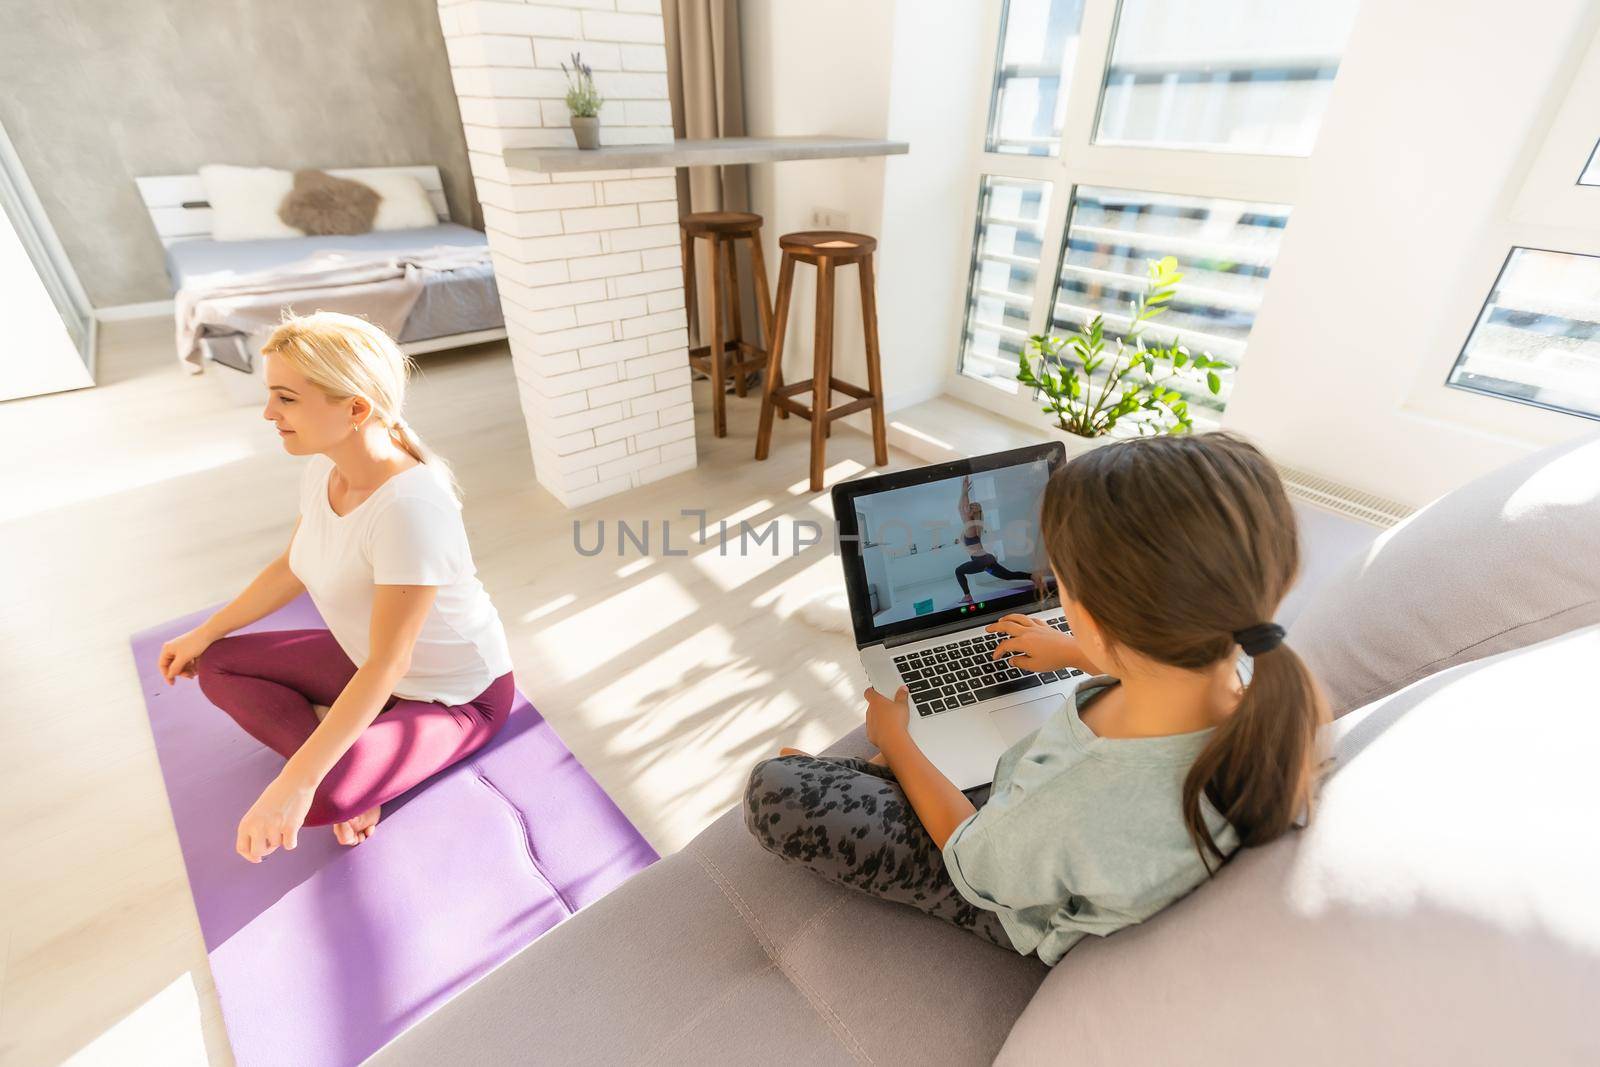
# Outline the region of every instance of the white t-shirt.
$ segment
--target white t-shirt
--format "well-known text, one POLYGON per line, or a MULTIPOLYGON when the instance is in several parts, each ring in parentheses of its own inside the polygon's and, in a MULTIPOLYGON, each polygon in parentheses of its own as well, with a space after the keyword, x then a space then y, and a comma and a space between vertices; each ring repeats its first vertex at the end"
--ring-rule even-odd
POLYGON ((410 668, 393 689, 398 697, 457 705, 469 702, 512 668, 508 642, 499 616, 476 573, 459 505, 439 469, 421 463, 387 479, 367 498, 342 517, 329 503, 328 482, 335 463, 325 455, 315 454, 306 465, 301 484, 301 523, 290 549, 290 569, 304 585, 340 647, 358 667, 370 658, 370 626, 376 584, 437 585, 438 591, 412 651, 410 668))

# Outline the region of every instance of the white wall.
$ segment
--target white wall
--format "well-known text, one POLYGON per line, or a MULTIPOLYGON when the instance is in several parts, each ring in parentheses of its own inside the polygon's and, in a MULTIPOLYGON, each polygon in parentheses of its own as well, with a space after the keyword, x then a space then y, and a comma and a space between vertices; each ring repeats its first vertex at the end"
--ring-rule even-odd
POLYGON ((0 362, 0 401, 93 386, 93 381, 84 362, 9 217, 0 210, 0 291, 5 293, 7 345, 13 357, 0 362), (27 359, 14 357, 26 352, 27 359))
MULTIPOLYGON (((1472 325, 1453 295, 1485 253, 1498 264, 1507 249, 1485 250, 1484 236, 1514 196, 1593 29, 1586 0, 1524 0, 1511 17, 1497 0, 1437 0, 1403 3, 1363 3, 1251 338, 1249 364, 1238 380, 1224 423, 1252 436, 1277 459, 1415 505, 1530 451, 1534 443, 1455 426, 1407 406, 1419 373, 1443 382, 1472 325)), ((1593 431, 1594 423, 1571 417, 1569 437, 1593 431)))
POLYGON ((0 4, 0 114, 76 273, 97 309, 170 298, 162 245, 135 186, 135 176, 191 174, 207 162, 294 168, 438 164, 455 221, 475 225, 478 218, 464 140, 433 0, 279 0, 263 3, 174 0, 111 4, 101 0, 52 0, 0 4))
MULTIPOLYGON (((762 164, 751 168, 752 209, 764 216, 770 275, 776 287, 779 234, 811 228, 814 208, 844 210, 847 228, 879 237, 877 299, 882 368, 889 411, 940 393, 957 351, 971 237, 966 223, 977 188, 972 168, 978 146, 970 143, 975 109, 985 109, 984 69, 995 44, 981 42, 982 6, 967 0, 855 3, 841 0, 789 3, 778 0, 745 0, 741 7, 748 128, 758 135, 840 134, 906 140, 912 148, 907 156, 762 164)), ((859 299, 854 267, 836 273, 835 375, 865 385, 859 299)), ((810 376, 815 272, 803 264, 797 270, 784 365, 787 380, 810 376)), ((845 421, 867 427, 863 412, 845 421)))
POLYGON ((675 184, 672 167, 543 173, 508 164, 504 152, 518 147, 575 145, 564 97, 568 80, 561 64, 576 50, 595 71, 596 89, 610 101, 602 109, 601 144, 661 144, 673 141, 660 0, 587 0, 582 9, 503 3, 493 0, 440 0, 439 16, 485 223, 537 480, 565 506, 574 507, 690 469, 697 464, 675 184))
MULTIPOLYGON (((1418 375, 1442 383, 1471 326, 1479 302, 1458 300, 1463 285, 1481 289, 1485 256, 1497 265, 1507 251, 1486 238, 1517 191, 1595 26, 1595 13, 1585 0, 1525 0, 1511 15, 1495 0, 1366 0, 1357 16, 1325 116, 1225 421, 1260 442, 1277 460, 1415 505, 1536 448, 1535 437, 1477 431, 1416 408, 1418 375)), ((849 227, 880 235, 879 321, 890 410, 934 394, 954 368, 969 262, 978 112, 987 108, 989 66, 997 41, 983 39, 983 3, 958 0, 866 4, 745 0, 746 106, 752 134, 842 133, 908 139, 911 154, 886 160, 785 163, 752 168, 753 209, 765 214, 775 280, 777 234, 810 226, 814 207, 844 208, 849 227)), ((810 269, 802 267, 791 328, 785 374, 792 380, 810 366, 810 269)), ((836 357, 845 377, 860 377, 859 318, 847 268, 842 278, 836 357)), ((1592 433, 1594 423, 1571 417, 1552 436, 1592 433)))

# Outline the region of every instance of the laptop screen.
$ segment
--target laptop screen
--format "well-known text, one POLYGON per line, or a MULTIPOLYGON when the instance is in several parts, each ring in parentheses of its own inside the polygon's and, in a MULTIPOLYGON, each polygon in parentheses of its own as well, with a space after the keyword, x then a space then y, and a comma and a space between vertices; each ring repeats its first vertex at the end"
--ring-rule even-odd
POLYGON ((858 645, 929 631, 959 629, 1009 613, 1053 606, 1056 586, 1039 534, 1040 508, 1046 481, 1065 456, 1060 443, 1052 443, 842 483, 834 490, 835 514, 840 524, 841 552, 858 645))

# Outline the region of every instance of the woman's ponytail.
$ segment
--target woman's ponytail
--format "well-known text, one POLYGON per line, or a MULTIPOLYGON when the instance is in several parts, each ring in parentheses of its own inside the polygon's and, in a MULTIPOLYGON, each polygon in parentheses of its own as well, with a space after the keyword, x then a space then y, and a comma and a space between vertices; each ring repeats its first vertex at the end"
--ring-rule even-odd
POLYGON ((397 419, 389 428, 397 444, 419 461, 437 469, 442 473, 458 503, 463 499, 463 493, 450 464, 425 443, 409 424, 402 420, 397 419))
POLYGON ((1201 811, 1202 794, 1233 827, 1242 847, 1267 843, 1288 831, 1301 811, 1309 811, 1318 728, 1327 720, 1326 705, 1308 669, 1292 648, 1279 644, 1253 658, 1253 674, 1235 711, 1221 724, 1189 770, 1182 789, 1182 814, 1189 833, 1207 868, 1213 870, 1210 857, 1224 860, 1201 811))

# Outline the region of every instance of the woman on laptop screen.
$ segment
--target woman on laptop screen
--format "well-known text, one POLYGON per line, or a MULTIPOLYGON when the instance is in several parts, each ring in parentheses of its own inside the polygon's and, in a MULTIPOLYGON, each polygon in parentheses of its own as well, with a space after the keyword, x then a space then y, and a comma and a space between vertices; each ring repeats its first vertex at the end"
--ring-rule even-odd
POLYGON ((983 544, 983 536, 986 530, 982 505, 971 500, 971 477, 966 475, 963 480, 958 510, 962 524, 962 544, 971 558, 956 569, 955 576, 962 592, 961 604, 974 604, 967 576, 986 572, 996 577, 1014 581, 1033 582, 1032 574, 1012 570, 1002 565, 994 555, 986 550, 983 544))
POLYGON ((930 761, 911 737, 906 688, 891 698, 867 689, 866 734, 880 752, 872 760, 815 757, 789 749, 753 768, 745 798, 746 825, 764 848, 831 880, 928 913, 1051 966, 1086 935, 1102 936, 1147 919, 1203 882, 1241 846, 1262 844, 1286 833, 1309 804, 1317 729, 1327 714, 1311 675, 1271 620, 1299 569, 1296 523, 1276 471, 1255 447, 1229 433, 1148 438, 1115 444, 1079 456, 1052 475, 1042 501, 1040 527, 1070 634, 1030 615, 1007 615, 987 628, 1004 636, 993 654, 1026 671, 1088 671, 1051 717, 999 757, 991 785, 960 791, 930 761), (1241 652, 1254 660, 1248 685, 1238 671, 1241 652))

